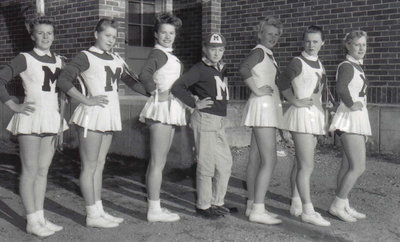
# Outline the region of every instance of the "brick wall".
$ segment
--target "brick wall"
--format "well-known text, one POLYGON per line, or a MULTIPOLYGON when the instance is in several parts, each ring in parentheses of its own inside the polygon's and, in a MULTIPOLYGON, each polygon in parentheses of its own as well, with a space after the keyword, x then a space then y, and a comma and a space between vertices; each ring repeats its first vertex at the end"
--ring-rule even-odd
POLYGON ((175 53, 179 59, 183 62, 185 70, 187 70, 194 64, 200 60, 201 56, 202 23, 202 2, 197 0, 196 1, 186 0, 174 0, 173 2, 174 14, 179 17, 182 21, 183 25, 179 32, 175 42, 175 53))
POLYGON ((99 13, 100 17, 111 17, 115 19, 118 23, 118 35, 116 43, 114 49, 114 51, 118 52, 121 56, 125 56, 125 43, 126 35, 125 30, 126 32, 127 26, 125 21, 126 9, 125 11, 126 4, 126 0, 100 0, 99 3, 99 13))
POLYGON ((273 50, 279 65, 284 68, 292 57, 299 54, 301 50, 301 44, 302 32, 306 26, 313 24, 322 26, 326 34, 326 40, 325 45, 320 53, 320 57, 324 64, 332 86, 337 65, 344 57, 345 53, 341 41, 346 33, 354 29, 366 30, 369 36, 368 43, 368 49, 365 61, 367 78, 371 81, 368 96, 369 102, 380 103, 400 103, 400 44, 400 0, 359 0, 355 1, 337 0, 308 0, 302 1, 292 0, 246 1, 224 0, 222 4, 221 19, 221 31, 226 36, 229 45, 226 52, 225 59, 232 66, 233 76, 232 80, 237 84, 236 93, 236 98, 246 98, 246 90, 239 88, 243 83, 237 71, 242 60, 256 44, 255 33, 252 28, 267 15, 277 16, 284 24, 283 34, 278 44, 273 50))
MULTIPOLYGON (((70 58, 81 50, 90 46, 93 42, 93 33, 94 27, 98 20, 99 12, 99 7, 96 0, 83 1, 77 0, 54 0, 52 1, 47 1, 45 6, 46 16, 54 16, 56 21, 55 40, 53 43, 52 50, 59 54, 64 55, 70 58)), ((25 28, 24 23, 25 19, 32 19, 32 10, 29 10, 26 17, 22 16, 22 9, 26 8, 32 5, 33 1, 29 0, 2 0, 1 4, 0 25, 0 43, 1 49, 0 65, 3 65, 20 52, 30 50, 33 48, 32 42, 25 28)))

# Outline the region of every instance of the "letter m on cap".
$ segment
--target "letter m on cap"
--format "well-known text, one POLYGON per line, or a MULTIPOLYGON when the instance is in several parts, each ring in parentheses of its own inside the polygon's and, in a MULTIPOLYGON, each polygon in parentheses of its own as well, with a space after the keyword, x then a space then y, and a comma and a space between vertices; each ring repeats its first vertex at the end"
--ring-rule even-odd
POLYGON ((211 36, 210 43, 217 44, 215 43, 222 44, 222 40, 220 36, 221 35, 215 34, 214 34, 211 36))

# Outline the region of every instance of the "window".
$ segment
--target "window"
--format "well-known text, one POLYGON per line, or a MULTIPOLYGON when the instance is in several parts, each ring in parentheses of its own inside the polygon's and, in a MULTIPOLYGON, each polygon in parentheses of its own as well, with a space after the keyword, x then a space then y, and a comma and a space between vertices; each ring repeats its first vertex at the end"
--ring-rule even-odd
POLYGON ((155 16, 156 8, 156 0, 128 0, 128 45, 132 46, 147 47, 154 47, 154 41, 153 28, 155 16))

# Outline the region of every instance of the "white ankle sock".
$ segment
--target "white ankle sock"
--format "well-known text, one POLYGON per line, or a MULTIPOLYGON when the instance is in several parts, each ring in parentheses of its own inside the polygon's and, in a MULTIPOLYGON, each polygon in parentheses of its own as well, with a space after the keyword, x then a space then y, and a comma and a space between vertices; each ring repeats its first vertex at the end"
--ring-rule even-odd
POLYGON ((349 200, 347 197, 345 200, 344 198, 345 205, 343 206, 347 209, 351 208, 350 207, 349 200))
POLYGON ((346 205, 346 200, 349 201, 346 199, 342 199, 336 196, 333 202, 333 204, 336 208, 340 209, 344 209, 346 205))
POLYGON ((301 206, 302 202, 300 197, 292 197, 291 200, 291 205, 294 205, 301 206))
POLYGON ((151 210, 157 210, 161 211, 161 209, 160 200, 152 200, 148 199, 148 209, 151 210))
POLYGON ((36 212, 28 214, 27 215, 27 223, 30 224, 36 223, 38 221, 37 214, 36 212))
POLYGON ((251 209, 254 202, 253 200, 247 200, 247 204, 246 207, 251 209))
POLYGON ((95 204, 97 207, 97 208, 101 214, 104 213, 104 209, 102 204, 102 200, 99 200, 95 202, 95 204))
POLYGON ((253 203, 252 210, 253 212, 258 214, 260 213, 264 213, 265 209, 265 207, 264 203, 253 203))
POLYGON ((45 222, 44 214, 44 210, 38 210, 37 212, 36 210, 36 215, 39 221, 41 222, 45 222))
POLYGON ((307 204, 303 204, 303 212, 306 214, 311 214, 315 212, 314 208, 312 203, 305 203, 307 204))
POLYGON ((97 206, 95 205, 97 204, 92 204, 94 205, 86 206, 87 216, 93 218, 99 217, 100 215, 100 211, 99 211, 97 206))

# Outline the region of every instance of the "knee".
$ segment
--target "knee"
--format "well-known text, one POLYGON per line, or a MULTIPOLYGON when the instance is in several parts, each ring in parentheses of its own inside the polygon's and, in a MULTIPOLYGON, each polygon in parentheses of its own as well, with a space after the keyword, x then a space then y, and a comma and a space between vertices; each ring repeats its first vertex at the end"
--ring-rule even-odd
POLYGON ((165 164, 166 163, 160 160, 152 159, 151 160, 149 166, 150 170, 156 172, 161 172, 164 168, 165 164))
POLYGON ((31 175, 33 176, 37 174, 39 168, 37 167, 39 166, 26 164, 22 166, 22 171, 21 175, 23 176, 27 176, 31 175))
POLYGON ((43 178, 43 177, 47 177, 49 166, 42 166, 38 168, 37 172, 37 176, 39 176, 43 178))
POLYGON ((297 165, 298 172, 311 173, 312 173, 312 172, 314 168, 314 164, 312 163, 305 163, 307 164, 302 164, 298 166, 297 165))
POLYGON ((366 168, 365 165, 359 165, 357 166, 352 169, 354 174, 358 177, 362 175, 365 171, 366 168))
POLYGON ((96 166, 97 168, 96 162, 83 162, 82 165, 82 171, 80 172, 85 173, 94 173, 96 170, 96 166))

